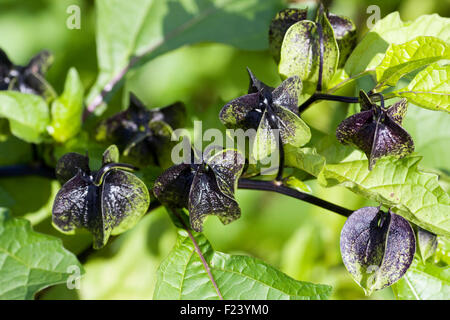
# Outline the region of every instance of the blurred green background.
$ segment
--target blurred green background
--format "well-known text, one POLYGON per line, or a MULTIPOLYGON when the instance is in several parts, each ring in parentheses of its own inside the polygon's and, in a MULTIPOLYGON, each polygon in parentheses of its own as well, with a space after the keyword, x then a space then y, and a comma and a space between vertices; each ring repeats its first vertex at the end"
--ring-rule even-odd
MULTIPOLYGON (((296 279, 333 285, 333 299, 368 299, 350 277, 342 263, 339 248, 339 234, 345 219, 331 212, 276 194, 252 191, 238 191, 237 197, 242 209, 242 219, 224 227, 216 218, 209 218, 205 225, 205 233, 215 249, 223 252, 252 255, 266 261, 296 279)), ((238 50, 222 44, 204 43, 178 49, 153 60, 141 68, 130 73, 122 90, 115 95, 105 115, 109 115, 127 106, 122 101, 123 91, 132 90, 150 107, 160 107, 178 100, 185 102, 189 109, 190 123, 197 119, 203 121, 203 129, 212 128, 224 129, 216 116, 225 102, 245 93, 249 81, 245 68, 249 66, 261 80, 273 86, 280 82, 276 66, 268 52, 253 52, 238 50)), ((0 0, 0 45, 16 64, 26 64, 32 55, 45 47, 54 53, 55 61, 48 74, 48 79, 58 92, 62 91, 66 74, 70 67, 76 67, 86 88, 94 83, 97 72, 95 37, 95 7, 93 1, 71 0, 0 0), (73 3, 81 7, 81 30, 66 29, 67 7, 73 3)), ((69 290, 63 285, 44 290, 37 297, 43 299, 152 299, 156 269, 175 242, 176 232, 163 208, 148 215, 134 228, 117 238, 100 251, 82 256, 86 271, 79 290, 69 290)), ((75 236, 65 236, 53 229, 50 218, 52 201, 59 187, 58 183, 35 177, 0 179, 0 205, 11 208, 15 216, 24 216, 31 220, 36 231, 53 234, 63 239, 65 247, 78 254, 90 246, 91 236, 85 232, 80 232, 75 236)), ((369 15, 365 12, 369 5, 379 5, 382 17, 393 11, 399 11, 403 20, 411 20, 423 14, 436 13, 448 17, 450 12, 450 0, 392 0, 388 1, 360 0, 324 1, 330 11, 350 17, 357 23, 360 38, 367 30, 366 21, 369 15)), ((318 132, 332 133, 346 111, 336 103, 322 103, 304 114, 305 121, 318 132)), ((323 189, 312 181, 307 181, 315 195, 354 210, 370 203, 341 187, 323 189)), ((30 145, 11 137, 0 143, 0 165, 28 162, 31 156, 30 145)), ((392 289, 388 288, 372 295, 369 299, 393 299, 392 289)), ((289 1, 301 8, 312 2, 289 1)), ((433 163, 433 158, 425 158, 426 163, 433 163)))

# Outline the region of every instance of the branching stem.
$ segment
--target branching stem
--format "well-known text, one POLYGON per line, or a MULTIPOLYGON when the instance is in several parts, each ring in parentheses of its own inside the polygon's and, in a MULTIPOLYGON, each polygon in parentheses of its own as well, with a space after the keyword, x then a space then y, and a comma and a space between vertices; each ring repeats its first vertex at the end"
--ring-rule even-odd
POLYGON ((239 179, 238 188, 243 189, 258 190, 262 190, 280 193, 312 204, 331 211, 346 217, 350 216, 353 212, 353 211, 329 202, 316 197, 306 193, 301 192, 280 184, 276 182, 272 181, 253 180, 241 178, 239 179))
MULTIPOLYGON (((312 95, 312 96, 299 106, 299 112, 300 114, 304 112, 310 105, 319 100, 335 101, 347 103, 358 103, 359 101, 358 97, 352 97, 335 95, 317 92, 312 95)), ((372 93, 369 95, 374 102, 379 101, 382 99, 386 100, 395 97, 393 96, 383 96, 377 93, 372 93)))

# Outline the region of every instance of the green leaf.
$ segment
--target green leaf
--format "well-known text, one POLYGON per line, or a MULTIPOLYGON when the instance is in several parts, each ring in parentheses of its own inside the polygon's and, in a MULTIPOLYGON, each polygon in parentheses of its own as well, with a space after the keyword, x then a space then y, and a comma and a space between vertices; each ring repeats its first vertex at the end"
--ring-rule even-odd
POLYGON ((450 79, 447 77, 450 72, 450 65, 440 66, 436 63, 429 66, 425 69, 418 73, 406 88, 400 89, 393 92, 395 95, 409 99, 413 103, 424 108, 443 111, 450 112, 450 79))
MULTIPOLYGON (((279 73, 284 77, 299 76, 302 82, 312 84, 318 81, 319 65, 319 46, 318 33, 316 23, 307 20, 303 20, 296 23, 289 28, 285 35, 281 49, 281 57, 279 67, 279 73)), ((323 23, 323 38, 324 44, 323 67, 323 86, 326 87, 336 71, 339 60, 339 51, 332 27, 325 14, 322 19, 323 23)))
POLYGON ((78 74, 75 68, 71 68, 67 75, 63 94, 53 101, 51 109, 51 114, 52 118, 50 130, 49 130, 54 139, 58 142, 64 142, 73 137, 78 133, 81 127, 83 108, 84 89, 78 74))
POLYGON ((4 142, 8 139, 8 135, 10 134, 9 124, 7 119, 1 118, 0 119, 0 142, 4 142))
POLYGON ((33 231, 29 222, 24 219, 14 219, 10 217, 7 210, 0 208, 0 292, 0 299, 33 299, 34 294, 38 291, 49 286, 61 283, 65 283, 73 272, 72 268, 79 268, 80 272, 84 272, 82 267, 74 255, 63 247, 60 239, 50 236, 38 233, 33 231))
POLYGON ((302 192, 311 193, 312 191, 310 187, 305 183, 301 180, 293 176, 289 176, 291 177, 287 177, 283 182, 283 184, 292 188, 298 191, 302 192))
POLYGON ((424 66, 443 59, 450 59, 450 46, 446 43, 438 38, 426 36, 421 36, 400 45, 391 44, 387 51, 383 60, 376 68, 376 74, 378 83, 377 88, 380 90, 387 86, 395 86, 400 78, 409 73, 424 66))
POLYGON ((438 237, 438 246, 435 255, 435 261, 442 262, 447 265, 449 265, 450 263, 450 238, 442 237, 438 237))
POLYGON ((392 286, 394 293, 399 300, 448 300, 450 297, 450 266, 440 267, 432 263, 422 263, 419 258, 415 258, 412 265, 402 279, 392 286))
POLYGON ((373 70, 383 59, 385 53, 390 44, 401 44, 410 41, 419 36, 431 36, 436 37, 446 42, 450 41, 450 19, 438 16, 438 14, 426 15, 421 16, 412 22, 403 22, 398 12, 393 12, 377 22, 375 26, 368 32, 352 53, 346 63, 344 68, 348 76, 354 76, 368 69, 373 70))
POLYGON ((49 112, 48 107, 44 100, 39 96, 31 94, 20 93, 13 91, 0 91, 0 116, 8 119, 12 134, 19 138, 31 143, 38 143, 42 142, 49 120, 49 112))
POLYGON ((435 255, 438 244, 438 240, 436 235, 425 230, 419 227, 417 227, 417 233, 416 237, 417 241, 417 248, 421 258, 423 262, 425 262, 430 258, 435 255))
MULTIPOLYGON (((224 299, 247 299, 251 300, 258 299, 287 299, 291 300, 304 299, 325 299, 331 294, 331 287, 327 286, 304 282, 294 280, 276 269, 257 259, 248 256, 230 255, 214 251, 207 239, 203 235, 196 233, 195 238, 205 259, 209 266, 213 277, 224 299)), ((220 299, 201 261, 187 232, 183 230, 179 232, 177 243, 168 256, 161 264, 157 273, 157 282, 153 299, 188 299, 201 300, 220 299)))
POLYGON ((412 136, 414 143, 416 152, 424 157, 420 165, 429 168, 442 170, 450 172, 450 162, 447 160, 450 159, 450 129, 450 116, 443 116, 440 112, 436 112, 409 104, 407 115, 403 122, 403 126, 408 133, 412 136))
POLYGON ((202 0, 188 1, 166 0, 138 0, 131 2, 125 2, 118 0, 101 0, 96 2, 97 14, 97 50, 100 72, 96 82, 87 100, 91 102, 100 92, 103 87, 114 78, 121 77, 121 72, 131 65, 141 64, 156 56, 185 45, 204 41, 225 43, 247 50, 261 50, 267 48, 267 32, 271 19, 279 9, 279 0, 274 0, 261 2, 256 0, 202 0))
POLYGON ((401 159, 387 157, 380 159, 370 172, 367 167, 368 163, 367 157, 361 152, 339 144, 333 137, 322 140, 318 147, 318 152, 313 149, 291 149, 286 152, 286 164, 304 170, 317 177, 319 182, 324 186, 328 187, 336 185, 342 185, 356 193, 382 204, 408 220, 433 233, 446 236, 450 236, 450 197, 438 183, 437 175, 421 171, 417 166, 422 157, 412 155, 401 159))

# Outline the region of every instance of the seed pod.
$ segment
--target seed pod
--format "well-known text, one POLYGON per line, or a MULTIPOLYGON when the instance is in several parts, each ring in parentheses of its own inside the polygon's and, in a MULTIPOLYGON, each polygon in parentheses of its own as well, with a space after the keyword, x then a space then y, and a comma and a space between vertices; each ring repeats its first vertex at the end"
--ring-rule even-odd
POLYGON ((366 155, 369 161, 369 170, 371 170, 379 158, 390 155, 400 157, 410 154, 414 151, 414 144, 411 137, 401 126, 402 121, 407 109, 407 100, 403 99, 386 109, 385 109, 373 103, 362 90, 360 93, 361 101, 361 112, 357 113, 342 121, 336 131, 336 136, 339 141, 344 144, 350 144, 362 150, 366 155))
MULTIPOLYGON (((269 30, 269 49, 276 62, 279 63, 280 59, 280 53, 284 37, 289 28, 297 22, 307 20, 307 9, 288 8, 278 12, 272 21, 269 30)), ((352 21, 346 17, 327 12, 326 15, 333 30, 339 49, 339 63, 338 67, 342 67, 345 63, 346 60, 355 47, 357 40, 356 27, 352 21)))
POLYGON ((269 48, 270 52, 274 58, 277 63, 280 61, 280 52, 284 36, 289 28, 291 26, 299 21, 307 19, 307 9, 299 9, 292 8, 288 9, 280 10, 272 20, 271 24, 269 28, 269 48))
POLYGON ((353 50, 356 46, 357 42, 357 36, 356 27, 352 20, 346 17, 340 15, 336 15, 332 13, 327 13, 327 17, 333 29, 336 40, 339 48, 339 59, 338 68, 342 68, 344 66, 347 59, 353 50))
POLYGON ((344 264, 354 280, 363 288, 368 296, 375 290, 379 290, 391 285, 400 279, 407 271, 413 260, 415 249, 415 239, 414 232, 409 222, 402 217, 393 213, 389 210, 387 213, 380 210, 380 207, 364 207, 354 212, 347 220, 341 232, 340 243, 341 253, 344 264))
POLYGON ((49 84, 45 81, 44 76, 53 61, 53 55, 48 51, 44 50, 35 55, 26 66, 14 65, 10 60, 4 51, 0 48, 0 90, 11 90, 43 96, 44 98, 48 98, 52 94, 53 90, 49 84))
POLYGON ((148 191, 144 183, 129 171, 134 167, 118 162, 118 152, 117 147, 113 145, 106 150, 103 156, 103 165, 97 172, 91 172, 88 165, 88 157, 74 153, 70 153, 62 157, 58 162, 56 170, 58 177, 64 184, 55 197, 52 212, 52 220, 55 227, 64 233, 73 233, 76 228, 84 228, 90 231, 94 238, 93 247, 97 250, 106 244, 110 235, 119 234, 134 226, 137 222, 147 211, 150 200, 148 191))
POLYGON ((194 163, 188 164, 185 163, 173 166, 165 171, 155 182, 153 191, 158 200, 166 206, 172 208, 187 208, 189 212, 190 223, 193 230, 200 232, 205 218, 209 215, 214 215, 218 216, 222 223, 227 224, 239 218, 241 212, 239 206, 234 197, 234 193, 237 186, 238 179, 242 172, 244 166, 245 160, 241 154, 235 150, 223 150, 206 159, 198 164, 194 163))
POLYGON ((274 129, 278 129, 283 144, 289 144, 296 147, 300 147, 308 142, 310 138, 310 132, 309 128, 298 115, 298 103, 302 88, 302 84, 298 76, 294 76, 285 80, 276 88, 272 88, 263 83, 254 76, 249 69, 250 81, 249 94, 236 98, 225 105, 220 112, 219 116, 221 121, 227 128, 234 129, 241 129, 245 130, 252 129, 256 130, 255 146, 260 148, 253 148, 255 159, 260 160, 269 155, 276 150, 277 144, 277 140, 274 134, 274 129))
POLYGON ((154 165, 166 168, 173 164, 170 158, 171 150, 175 143, 171 141, 172 130, 183 126, 186 115, 185 105, 179 102, 160 109, 147 109, 139 99, 132 93, 130 93, 130 100, 128 109, 113 116, 102 122, 97 129, 96 140, 117 144, 125 160, 140 167, 144 167, 150 165, 154 165))

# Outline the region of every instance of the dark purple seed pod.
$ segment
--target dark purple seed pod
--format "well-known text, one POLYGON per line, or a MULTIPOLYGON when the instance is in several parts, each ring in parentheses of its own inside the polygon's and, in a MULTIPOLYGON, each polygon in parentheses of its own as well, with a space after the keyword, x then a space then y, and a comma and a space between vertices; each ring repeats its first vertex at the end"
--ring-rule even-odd
POLYGON ((391 285, 400 279, 406 272, 412 263, 415 252, 416 244, 414 232, 408 221, 402 217, 389 211, 385 212, 381 211, 379 207, 363 207, 352 214, 347 220, 341 232, 340 242, 341 254, 344 264, 354 280, 363 288, 367 295, 371 294, 374 290, 379 290, 391 285))
POLYGON ((53 56, 49 51, 44 50, 35 55, 26 66, 22 66, 13 64, 4 51, 0 48, 0 90, 11 90, 43 96, 45 98, 52 95, 53 90, 49 84, 45 80, 45 74, 53 61, 53 56))
POLYGON ((402 121, 407 109, 407 100, 403 99, 386 109, 385 109, 373 103, 362 90, 360 93, 361 101, 361 112, 357 113, 342 121, 336 131, 336 137, 341 143, 353 145, 365 153, 369 161, 369 170, 371 170, 379 158, 386 156, 391 156, 404 157, 414 151, 414 144, 412 138, 401 126, 402 121))
POLYGON ((178 209, 185 208, 189 210, 190 223, 193 230, 200 232, 205 218, 209 215, 213 215, 218 216, 222 223, 227 224, 239 218, 241 213, 239 206, 234 197, 234 193, 237 187, 238 178, 240 177, 245 163, 243 156, 236 150, 227 149, 218 152, 197 164, 193 163, 188 164, 184 163, 173 166, 156 179, 153 189, 154 194, 161 203, 166 206, 173 209, 178 209))
POLYGON ((59 181, 64 184, 57 194, 55 198, 52 210, 52 222, 56 228, 65 233, 72 233, 78 228, 84 228, 90 231, 94 237, 93 247, 97 250, 106 244, 110 235, 122 233, 132 227, 147 211, 150 201, 149 192, 144 183, 133 174, 128 172, 136 168, 126 164, 118 163, 119 157, 119 152, 116 146, 112 145, 103 153, 103 166, 97 171, 90 171, 88 157, 75 153, 69 153, 60 158, 56 167, 56 174, 59 181))
POLYGON ((130 93, 130 100, 128 109, 118 113, 101 122, 97 128, 96 140, 117 145, 123 156, 125 161, 133 164, 139 167, 145 167, 151 165, 167 168, 173 164, 170 159, 171 151, 175 143, 171 139, 173 130, 179 128, 183 127, 186 116, 186 110, 184 104, 180 102, 158 109, 147 109, 145 105, 132 93, 130 93))

